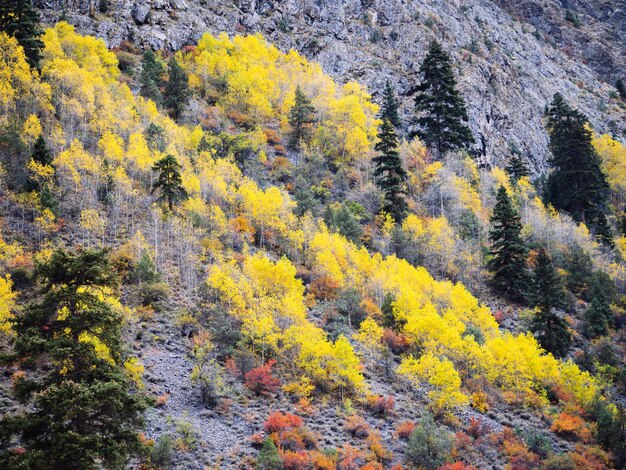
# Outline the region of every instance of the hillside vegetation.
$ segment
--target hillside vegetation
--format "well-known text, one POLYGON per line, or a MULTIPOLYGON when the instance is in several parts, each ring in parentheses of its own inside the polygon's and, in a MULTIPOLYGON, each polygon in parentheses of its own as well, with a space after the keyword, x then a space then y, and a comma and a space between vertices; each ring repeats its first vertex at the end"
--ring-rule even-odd
POLYGON ((626 375, 622 329, 626 302, 626 206, 626 150, 621 142, 584 125, 607 187, 601 203, 579 213, 561 208, 548 193, 554 178, 532 180, 513 157, 507 169, 480 167, 462 147, 439 154, 417 137, 398 138, 397 156, 406 174, 397 191, 408 209, 395 219, 383 209, 387 195, 375 173, 388 103, 375 104, 365 87, 352 80, 341 86, 296 51, 282 52, 260 36, 204 35, 198 43, 172 54, 141 52, 128 43, 109 51, 102 40, 80 35, 62 21, 42 34, 41 62, 32 68, 17 40, 0 32, 0 155, 1 159, 0 332, 6 373, 1 388, 0 460, 5 468, 95 468, 99 467, 317 469, 440 468, 623 468, 625 456, 622 406, 626 375), (517 297, 497 284, 496 226, 518 218, 521 268, 528 280, 517 297), (211 435, 220 425, 236 432, 211 435))

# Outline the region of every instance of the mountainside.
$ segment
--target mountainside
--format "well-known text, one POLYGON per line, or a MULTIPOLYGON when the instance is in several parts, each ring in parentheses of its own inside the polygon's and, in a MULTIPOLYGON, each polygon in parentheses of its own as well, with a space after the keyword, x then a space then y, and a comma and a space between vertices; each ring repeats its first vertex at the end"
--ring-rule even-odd
POLYGON ((100 13, 97 2, 42 2, 46 19, 50 24, 65 15, 82 32, 104 38, 109 46, 115 47, 128 40, 142 47, 174 50, 196 43, 203 33, 261 33, 283 50, 293 48, 321 64, 324 70, 339 80, 357 79, 371 90, 380 90, 386 79, 391 77, 404 101, 403 114, 406 125, 412 112, 417 70, 430 40, 436 39, 442 42, 454 57, 461 79, 460 87, 468 102, 471 127, 477 142, 473 149, 482 164, 500 164, 515 151, 521 152, 536 172, 543 172, 548 155, 547 140, 541 119, 543 109, 557 90, 587 114, 593 127, 600 133, 615 133, 625 137, 624 109, 618 106, 614 85, 619 78, 624 79, 624 63, 626 38, 623 1, 584 2, 521 2, 480 0, 470 1, 337 1, 211 1, 154 1, 108 1, 108 13, 100 13), (567 10, 578 14, 579 28, 565 19, 567 10))
POLYGON ((0 0, 0 368, 0 470, 194 469, 289 470, 605 470, 626 468, 626 90, 624 82, 624 16, 619 2, 474 0, 270 1, 103 0, 47 2, 0 0))

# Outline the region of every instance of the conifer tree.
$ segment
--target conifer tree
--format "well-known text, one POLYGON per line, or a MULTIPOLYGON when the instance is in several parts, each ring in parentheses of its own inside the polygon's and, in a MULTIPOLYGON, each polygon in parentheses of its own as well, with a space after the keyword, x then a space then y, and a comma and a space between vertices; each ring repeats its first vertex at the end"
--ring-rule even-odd
POLYGON ((106 251, 86 251, 71 253, 59 250, 47 261, 37 264, 34 275, 41 286, 41 299, 29 306, 14 321, 15 340, 9 361, 30 365, 38 370, 15 383, 16 394, 27 406, 24 412, 7 416, 0 421, 0 468, 73 469, 93 469, 105 467, 123 467, 129 455, 137 453, 142 447, 137 433, 145 403, 141 397, 130 393, 130 380, 125 372, 121 356, 121 312, 116 311, 102 298, 102 292, 117 288, 117 281, 106 251), (24 452, 16 453, 9 450, 18 436, 24 452))
POLYGON ((151 99, 160 106, 162 103, 163 99, 160 87, 162 86, 164 73, 165 73, 163 65, 158 59, 155 53, 151 49, 147 49, 143 54, 142 63, 142 69, 140 77, 141 91, 142 96, 151 99))
POLYGON ((466 109, 465 102, 456 89, 456 83, 449 55, 444 51, 439 43, 433 40, 423 63, 420 68, 420 73, 422 81, 418 88, 418 93, 415 99, 417 116, 416 122, 418 126, 417 135, 429 146, 437 151, 437 155, 440 159, 446 151, 467 148, 475 142, 470 130, 464 122, 468 122, 468 115, 466 109))
POLYGON ((258 454, 255 468, 258 470, 282 470, 283 464, 275 444, 271 438, 267 437, 264 442, 263 446, 258 454))
POLYGON ((31 158, 39 164, 44 165, 52 166, 53 162, 53 158, 51 153, 47 146, 45 139, 40 135, 36 140, 34 144, 32 153, 31 158))
POLYGON ((491 283, 497 291, 512 300, 523 301, 525 297, 529 280, 525 261, 527 253, 526 246, 520 235, 522 227, 520 218, 512 203, 504 186, 500 186, 497 193, 495 207, 490 220, 492 227, 490 233, 491 249, 491 258, 488 262, 488 268, 492 274, 491 283))
POLYGON ((626 101, 626 87, 621 79, 618 79, 616 83, 616 88, 621 99, 626 101))
POLYGON ((591 339, 608 334, 609 320, 612 316, 609 304, 607 301, 605 296, 599 295, 593 297, 590 305, 584 313, 584 333, 586 337, 591 339))
POLYGON ((178 119, 181 115, 186 106, 190 93, 187 75, 174 56, 169 63, 169 75, 164 94, 164 100, 166 107, 170 110, 170 114, 174 119, 178 119))
POLYGON ((374 173, 377 184, 384 194, 384 199, 383 210, 391 215, 398 224, 403 221, 406 216, 408 209, 407 203, 404 196, 406 192, 404 185, 407 175, 402 165, 402 161, 399 155, 398 148, 398 139, 393 124, 389 119, 385 118, 382 122, 380 127, 378 136, 379 140, 375 146, 375 150, 380 154, 372 159, 376 166, 374 173))
POLYGON ((532 289, 530 298, 532 305, 539 309, 532 322, 531 329, 544 349, 557 357, 562 357, 566 355, 571 343, 571 336, 566 322, 552 309, 564 306, 564 290, 561 278, 556 272, 551 258, 544 248, 540 248, 538 252, 532 278, 532 289))
POLYGON ((0 0, 0 32, 4 32, 9 36, 14 37, 23 48, 27 60, 31 67, 38 68, 41 57, 41 51, 44 46, 41 38, 42 32, 38 25, 40 19, 38 11, 35 9, 30 0, 0 0))
POLYGON ((399 104, 397 99, 393 88, 387 79, 385 86, 383 97, 383 102, 381 107, 380 120, 388 119, 393 125, 397 130, 401 124, 400 119, 398 114, 398 110, 399 104))
POLYGON ((158 176, 152 187, 152 193, 158 190, 160 194, 158 199, 160 202, 167 201, 169 210, 172 211, 174 204, 187 198, 188 196, 186 191, 182 185, 182 180, 180 172, 181 166, 173 155, 170 154, 165 157, 154 164, 153 171, 158 172, 158 176))
POLYGON ((523 177, 528 176, 529 172, 527 167, 520 155, 515 154, 511 158, 507 166, 506 167, 506 171, 510 177, 513 181, 517 181, 523 177))
POLYGON ((609 248, 614 248, 614 240, 611 228, 605 215, 603 212, 600 212, 596 218, 594 223, 595 229, 595 235, 597 240, 605 246, 609 248))
POLYGON ((291 132, 289 136, 289 146, 294 149, 299 149, 303 142, 307 142, 311 137, 313 126, 316 120, 315 113, 315 109, 309 99, 298 85, 295 92, 295 102, 289 113, 289 123, 291 127, 291 132))
POLYGON ((561 95, 556 93, 547 114, 547 127, 550 137, 550 147, 553 157, 550 163, 553 170, 549 177, 548 184, 548 201, 558 210, 562 210, 572 215, 575 220, 589 224, 595 221, 599 214, 605 211, 609 191, 609 187, 601 168, 600 159, 592 144, 592 133, 588 125, 587 118, 581 113, 569 106, 561 95))

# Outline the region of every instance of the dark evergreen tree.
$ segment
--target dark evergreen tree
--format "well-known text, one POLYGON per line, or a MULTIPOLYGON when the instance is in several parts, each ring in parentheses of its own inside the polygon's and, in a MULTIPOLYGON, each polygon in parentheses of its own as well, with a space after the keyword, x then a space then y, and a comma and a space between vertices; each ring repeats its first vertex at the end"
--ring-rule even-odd
POLYGON ((329 205, 325 210, 324 215, 324 222, 330 227, 335 229, 349 240, 358 245, 361 245, 361 238, 364 230, 349 207, 346 203, 342 203, 337 209, 329 205))
POLYGON ((607 219, 604 213, 600 212, 596 218, 594 223, 595 229, 595 236, 597 240, 605 246, 609 248, 614 248, 614 241, 613 234, 607 219))
POLYGON ((608 333, 609 325, 609 320, 612 316, 609 305, 605 297, 600 295, 594 297, 584 314, 584 319, 583 327, 584 333, 587 338, 595 338, 606 335, 608 333))
POLYGON ((622 236, 626 236, 626 213, 622 213, 620 220, 620 231, 622 236))
POLYGON ((532 305, 538 308, 538 312, 532 320, 531 329, 544 349, 557 357, 565 356, 571 344, 571 337, 566 321, 552 310, 564 306, 564 290, 560 276, 556 272, 551 258, 544 248, 540 248, 538 252, 532 278, 532 289, 530 297, 532 305))
POLYGON ((458 149, 468 148, 474 141, 471 131, 464 122, 468 122, 468 115, 466 109, 465 102, 456 89, 456 83, 449 55, 444 51, 439 43, 433 41, 420 70, 422 81, 418 88, 418 93, 415 99, 417 115, 418 135, 427 145, 436 150, 440 159, 446 151, 458 149))
POLYGON ((34 144, 32 153, 31 158, 38 163, 44 165, 53 166, 53 158, 51 153, 47 146, 45 139, 40 135, 36 140, 34 144))
POLYGON ((291 131, 289 137, 289 146, 294 149, 299 149, 303 143, 308 142, 312 134, 313 126, 316 121, 315 110, 309 99, 298 85, 295 92, 295 102, 289 113, 289 123, 291 127, 291 131))
POLYGON ((383 210, 391 215, 398 224, 403 221, 408 211, 408 207, 405 198, 406 191, 404 185, 407 175, 403 167, 401 158, 398 152, 398 139, 393 125, 389 119, 383 119, 382 123, 379 129, 378 140, 375 146, 375 150, 380 154, 372 159, 376 166, 374 173, 377 184, 384 194, 384 199, 383 210))
POLYGON ((174 119, 178 119, 187 105, 190 93, 187 75, 174 56, 169 63, 169 74, 164 93, 164 100, 166 107, 170 110, 170 114, 174 119))
POLYGON ((36 372, 18 380, 15 385, 16 394, 26 405, 26 411, 5 416, 0 422, 0 468, 67 469, 93 469, 105 467, 123 467, 130 454, 135 454, 142 449, 137 430, 141 424, 141 414, 146 402, 138 395, 130 393, 131 383, 125 371, 121 354, 121 332, 122 314, 100 298, 100 291, 117 288, 117 279, 105 251, 86 251, 71 253, 60 250, 54 252, 50 260, 36 265, 34 275, 41 288, 41 299, 29 306, 14 321, 16 336, 11 354, 6 360, 36 368, 36 372), (16 436, 24 449, 23 453, 11 452, 16 436), (98 344, 106 348, 106 354, 98 344))
POLYGON ((621 79, 618 79, 616 83, 616 88, 618 92, 621 99, 626 101, 626 87, 621 79))
POLYGON ((523 177, 529 176, 529 172, 527 167, 520 155, 516 154, 511 157, 508 164, 505 169, 509 176, 512 180, 517 181, 523 177))
POLYGON ((398 110, 399 104, 395 94, 395 92, 389 80, 387 80, 385 86, 382 103, 380 117, 382 120, 387 119, 391 122, 396 129, 399 129, 401 125, 400 119, 398 114, 398 110))
POLYGON ((153 167, 153 171, 158 172, 158 176, 152 187, 152 192, 158 191, 160 193, 158 198, 160 202, 167 201, 170 212, 176 203, 182 201, 188 197, 187 193, 182 185, 182 180, 180 172, 181 166, 173 155, 168 155, 155 163, 153 167))
POLYGON ((27 60, 31 67, 38 68, 41 57, 41 51, 44 45, 41 39, 42 32, 38 25, 40 20, 39 13, 29 0, 0 0, 0 32, 4 32, 9 36, 14 37, 23 48, 27 60))
POLYGON ((576 296, 584 300, 589 301, 591 297, 590 292, 590 285, 593 275, 593 262, 589 254, 582 249, 579 245, 573 245, 566 259, 566 265, 567 275, 566 280, 567 288, 576 296))
POLYGON ((142 65, 142 69, 139 80, 141 87, 140 91, 141 95, 152 100, 160 106, 164 100, 161 92, 161 87, 163 83, 163 77, 165 73, 163 65, 158 59, 156 54, 150 48, 143 52, 142 65))
POLYGON ((599 214, 605 212, 609 191, 609 187, 601 168, 600 159, 592 144, 592 133, 588 126, 587 118, 581 113, 571 108, 565 101, 561 95, 556 93, 550 107, 547 111, 547 127, 550 137, 550 147, 553 157, 550 163, 553 170, 549 177, 548 184, 548 200, 555 208, 569 213, 578 221, 582 221, 589 224, 595 221, 599 214))
POLYGON ((491 272, 491 283, 496 290, 508 298, 515 301, 524 301, 529 281, 529 277, 526 267, 527 248, 521 237, 521 231, 522 227, 520 218, 511 201, 505 188, 501 185, 497 193, 495 207, 490 220, 492 227, 490 233, 491 249, 490 247, 491 257, 488 262, 488 268, 491 272))

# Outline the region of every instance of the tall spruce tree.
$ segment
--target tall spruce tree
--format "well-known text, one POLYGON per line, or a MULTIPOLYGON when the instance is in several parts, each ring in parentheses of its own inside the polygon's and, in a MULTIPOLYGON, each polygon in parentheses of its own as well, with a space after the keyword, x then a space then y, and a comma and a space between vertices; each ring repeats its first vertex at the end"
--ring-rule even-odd
POLYGON ((159 191, 159 202, 167 201, 169 210, 172 211, 174 205, 188 197, 186 190, 182 187, 182 180, 180 172, 181 166, 173 155, 169 154, 155 163, 152 169, 158 173, 157 180, 153 183, 152 192, 159 191))
POLYGON ((528 176, 529 172, 527 167, 525 163, 522 159, 520 155, 514 154, 509 161, 505 169, 510 178, 514 181, 517 181, 523 177, 528 176))
POLYGON ((396 222, 402 222, 406 216, 408 208, 405 196, 404 182, 407 176, 406 172, 403 167, 401 159, 398 152, 398 139, 393 124, 388 118, 384 118, 379 129, 378 140, 375 146, 375 150, 380 154, 372 159, 376 166, 374 173, 377 184, 384 193, 384 199, 383 210, 391 215, 396 222))
POLYGON ((39 13, 32 4, 30 0, 0 0, 0 32, 4 32, 8 35, 14 37, 23 48, 27 60, 31 67, 38 68, 41 57, 41 51, 44 45, 41 39, 42 32, 38 25, 40 20, 39 13))
POLYGON ((399 104, 393 88, 389 80, 387 80, 385 86, 383 94, 383 100, 381 108, 380 118, 384 120, 384 119, 388 119, 393 125, 397 129, 399 129, 401 124, 400 119, 398 114, 398 110, 399 104))
POLYGON ((295 102, 289 113, 289 123, 291 127, 291 131, 289 137, 289 146, 294 149, 300 149, 302 143, 308 142, 311 136, 313 128, 313 124, 316 122, 315 109, 308 97, 304 93, 298 85, 295 92, 295 102))
POLYGON ((164 102, 166 107, 170 110, 170 114, 174 119, 178 119, 187 105, 190 93, 187 74, 177 61, 175 56, 169 61, 169 74, 164 93, 164 102))
POLYGON ((530 301, 532 305, 538 308, 538 312, 532 320, 531 329, 544 349, 557 357, 562 357, 566 355, 571 343, 571 336, 566 322, 553 310, 564 306, 564 289, 562 280, 556 271, 551 258, 544 248, 540 248, 537 253, 536 262, 532 277, 530 301))
POLYGON ((148 48, 143 54, 142 63, 142 68, 139 81, 141 86, 140 91, 143 96, 152 100, 160 106, 164 100, 161 92, 161 87, 163 83, 163 78, 165 71, 163 65, 155 53, 155 52, 148 48))
POLYGON ((137 432, 141 425, 141 413, 146 405, 142 397, 131 393, 131 382, 125 371, 121 355, 121 332, 122 314, 101 298, 102 292, 117 287, 117 279, 105 251, 86 251, 71 253, 60 250, 53 253, 49 260, 36 265, 35 278, 41 286, 41 298, 26 308, 14 321, 15 339, 12 352, 5 360, 19 363, 36 370, 15 382, 15 394, 26 406, 23 412, 5 416, 0 422, 0 468, 64 469, 93 469, 105 467, 122 468, 130 455, 136 453, 142 448, 137 432), (10 449, 17 444, 16 437, 24 452, 14 452, 10 449))
POLYGON ((550 138, 550 147, 553 156, 550 162, 553 170, 549 177, 547 194, 549 202, 557 209, 567 212, 573 216, 575 220, 591 225, 595 222, 598 216, 606 210, 609 187, 601 168, 600 159, 592 144, 592 135, 586 116, 569 106, 562 96, 557 93, 546 113, 548 130, 550 138))
POLYGON ((526 267, 527 248, 521 237, 521 220, 510 199, 504 186, 500 186, 497 193, 495 207, 490 220, 492 227, 490 233, 491 249, 490 247, 491 258, 486 265, 491 273, 491 284, 501 294, 514 301, 523 301, 527 293, 529 277, 526 267))
POLYGON ((429 146, 435 149, 440 159, 446 151, 467 148, 475 142, 471 132, 465 123, 469 120, 464 100, 458 93, 450 58, 438 42, 433 41, 423 63, 420 68, 421 84, 417 87, 418 93, 415 99, 417 118, 416 122, 418 126, 417 135, 429 146))

